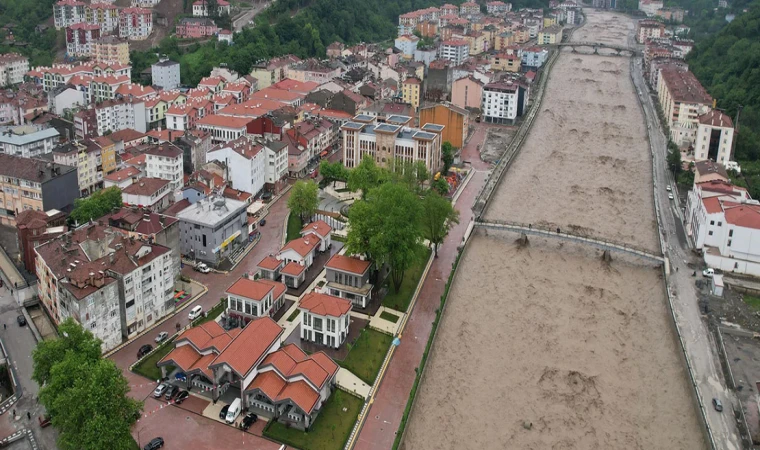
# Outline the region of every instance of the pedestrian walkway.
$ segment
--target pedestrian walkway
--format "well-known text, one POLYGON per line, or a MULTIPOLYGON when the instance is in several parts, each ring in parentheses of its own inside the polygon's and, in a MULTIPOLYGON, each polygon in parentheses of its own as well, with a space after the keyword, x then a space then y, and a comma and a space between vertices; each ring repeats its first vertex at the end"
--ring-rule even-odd
POLYGON ((366 400, 369 396, 371 387, 365 383, 350 371, 341 367, 336 375, 336 384, 345 390, 360 396, 366 400))
POLYGON ((390 334, 394 336, 398 333, 403 318, 405 313, 381 306, 377 313, 370 319, 370 327, 377 330, 390 334), (381 317, 383 312, 397 317, 396 323, 381 317))

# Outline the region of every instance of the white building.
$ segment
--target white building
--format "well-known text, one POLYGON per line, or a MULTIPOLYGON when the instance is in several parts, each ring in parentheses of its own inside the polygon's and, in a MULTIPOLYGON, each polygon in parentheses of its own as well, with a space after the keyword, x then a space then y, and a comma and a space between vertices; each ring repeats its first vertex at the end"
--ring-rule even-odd
POLYGON ((233 32, 229 30, 223 29, 218 32, 218 33, 217 37, 219 42, 227 42, 228 46, 233 44, 233 32))
POLYGON ((101 34, 101 27, 95 24, 81 23, 77 23, 66 28, 66 52, 69 57, 91 57, 94 53, 94 41, 100 38, 101 34))
POLYGON ((514 123, 515 119, 523 114, 527 100, 527 96, 526 89, 520 84, 510 81, 505 82, 491 83, 487 84, 483 87, 481 108, 483 120, 490 123, 514 123))
POLYGON ((396 48, 400 50, 402 54, 405 58, 411 58, 413 57, 419 41, 420 40, 417 36, 410 34, 406 35, 403 35, 396 38, 394 43, 396 48))
POLYGON ((86 19, 88 23, 100 26, 101 32, 103 34, 110 34, 115 32, 119 24, 119 8, 115 5, 102 2, 97 3, 93 2, 87 7, 86 14, 86 19))
POLYGON ((246 134, 247 124, 253 119, 244 117, 236 117, 217 115, 209 115, 196 122, 196 126, 200 129, 211 133, 213 143, 225 143, 238 138, 246 134))
POLYGON ((352 302, 353 306, 357 308, 366 308, 370 302, 373 286, 369 281, 371 262, 355 257, 351 257, 335 253, 325 265, 327 282, 326 287, 326 292, 331 295, 347 299, 352 302))
POLYGON ((219 145, 206 154, 206 161, 223 161, 228 169, 228 180, 233 188, 256 195, 264 188, 267 163, 267 156, 263 146, 246 136, 242 136, 225 144, 219 145))
POLYGON ((698 117, 710 111, 713 99, 690 71, 676 68, 667 67, 660 70, 658 81, 658 98, 670 130, 670 139, 680 146, 695 142, 698 125, 698 117))
POLYGON ((66 110, 71 110, 88 104, 84 90, 75 89, 71 86, 61 86, 48 93, 48 110, 60 116, 64 114, 66 110))
POLYGON ((469 56, 469 44, 463 40, 447 40, 442 43, 440 47, 440 57, 447 60, 452 61, 454 65, 461 65, 469 56))
POLYGON ((121 99, 104 101, 95 105, 98 134, 102 136, 108 131, 114 132, 126 129, 133 129, 142 133, 146 133, 146 114, 145 103, 143 100, 132 98, 123 98, 121 99))
MULTIPOLYGON (((194 17, 205 17, 209 16, 209 12, 207 2, 204 0, 197 0, 192 5, 192 12, 194 17)), ((225 14, 229 15, 231 11, 231 6, 229 2, 225 0, 217 0, 217 14, 221 15, 225 14)))
POLYGON ((0 54, 0 86, 5 86, 20 83, 24 81, 24 76, 29 70, 29 62, 28 58, 16 53, 8 53, 6 54, 0 54))
POLYGON ((345 299, 315 292, 311 292, 303 297, 299 304, 299 309, 302 313, 300 332, 300 337, 305 340, 337 349, 343 344, 349 332, 350 322, 350 313, 352 306, 351 302, 345 299))
POLYGON ((120 11, 119 16, 119 36, 131 40, 143 40, 148 38, 152 31, 153 24, 152 19, 152 11, 144 8, 127 8, 120 11))
POLYGON ((0 153, 28 158, 38 157, 52 152, 53 149, 60 138, 58 131, 54 128, 39 129, 33 126, 19 126, 5 129, 0 134, 0 153))
POLYGON ((265 143, 264 147, 267 162, 265 172, 265 184, 274 185, 288 174, 288 146, 286 143, 279 141, 265 143))
POLYGON ((144 176, 144 174, 139 168, 128 166, 109 174, 104 177, 104 188, 108 188, 116 185, 118 188, 123 190, 144 176))
POLYGON ((331 246, 331 237, 332 227, 323 220, 317 220, 304 226, 300 232, 301 236, 306 237, 312 236, 320 240, 317 250, 320 252, 326 252, 331 246))
POLYGON ((136 182, 131 184, 122 190, 122 200, 125 205, 141 208, 145 208, 154 211, 159 211, 169 206, 169 195, 171 192, 169 185, 169 181, 157 178, 152 178, 144 177, 136 182))
POLYGON ((146 176, 166 180, 170 182, 170 190, 177 190, 181 188, 183 184, 183 150, 171 143, 166 142, 157 146, 153 146, 144 152, 146 165, 146 176))
POLYGON ((711 160, 720 163, 725 166, 731 159, 731 153, 734 135, 734 130, 731 118, 726 114, 721 111, 713 110, 698 117, 698 125, 696 139, 694 146, 694 156, 696 161, 711 160))
POLYGON ((227 314, 233 317, 238 317, 243 319, 245 323, 252 319, 268 316, 273 316, 284 304, 284 297, 286 290, 286 286, 281 283, 265 279, 257 280, 253 280, 246 278, 240 278, 224 292, 227 294, 227 314))
POLYGON ((159 61, 151 66, 152 82, 153 86, 159 86, 164 90, 172 90, 180 87, 180 63, 169 60, 168 58, 162 57, 159 61))
POLYGON ((61 29, 78 23, 86 22, 86 3, 76 0, 61 0, 53 5, 54 15, 54 25, 56 29, 61 29))

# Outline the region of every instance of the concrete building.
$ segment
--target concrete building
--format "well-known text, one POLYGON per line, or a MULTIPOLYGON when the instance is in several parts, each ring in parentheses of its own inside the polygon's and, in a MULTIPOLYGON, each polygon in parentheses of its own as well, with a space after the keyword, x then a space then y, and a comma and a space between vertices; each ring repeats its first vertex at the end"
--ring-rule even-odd
POLYGON ((88 24, 98 25, 101 29, 101 34, 110 34, 116 31, 119 24, 119 9, 116 5, 103 2, 98 3, 91 3, 86 9, 85 14, 86 20, 88 24))
POLYGON ((302 313, 300 332, 300 339, 337 349, 343 344, 349 332, 350 321, 351 301, 342 298, 320 293, 312 292, 305 295, 299 303, 299 309, 302 313))
POLYGON ((7 53, 5 54, 0 54, 0 86, 7 86, 24 82, 24 76, 29 70, 29 62, 28 58, 16 53, 7 53))
POLYGON ((527 68, 536 70, 543 66, 546 61, 548 57, 548 50, 538 47, 532 47, 523 49, 521 56, 522 60, 522 65, 527 68))
POLYGON ((67 231, 66 220, 66 214, 57 210, 50 210, 45 212, 34 210, 23 210, 16 217, 16 225, 18 239, 19 251, 24 264, 24 268, 31 273, 35 273, 36 268, 35 261, 36 257, 35 248, 45 242, 54 239, 67 231))
POLYGON ((104 177, 104 188, 115 186, 122 190, 134 183, 144 176, 144 172, 135 167, 127 166, 127 167, 113 172, 105 176, 104 177))
POLYGON ((267 61, 258 63, 254 65, 252 70, 251 75, 258 80, 258 85, 259 89, 264 89, 287 78, 287 73, 290 66, 300 61, 300 58, 293 55, 286 55, 281 57, 271 59, 267 61))
POLYGON ((246 136, 242 136, 225 144, 217 146, 207 153, 206 158, 207 162, 216 160, 222 162, 226 165, 228 174, 227 179, 233 188, 256 195, 264 188, 266 176, 267 156, 264 147, 246 136))
POLYGON ((385 167, 392 159, 397 161, 410 162, 423 161, 431 174, 437 172, 441 163, 441 148, 442 140, 440 134, 409 127, 412 118, 403 116, 390 116, 386 118, 386 123, 377 123, 375 117, 359 114, 341 127, 344 154, 343 159, 344 165, 349 168, 356 167, 365 155, 371 156, 379 166, 385 167))
POLYGON ((166 142, 157 146, 153 146, 144 151, 146 167, 146 176, 169 181, 169 189, 175 191, 181 188, 183 184, 183 157, 184 153, 182 149, 171 143, 166 142))
POLYGON ((246 278, 240 278, 224 292, 227 294, 227 314, 232 317, 237 317, 245 324, 255 319, 263 317, 270 317, 277 313, 284 304, 284 296, 287 288, 284 284, 266 279, 254 280, 246 278))
POLYGON ((698 125, 695 144, 694 142, 694 157, 696 161, 709 160, 717 162, 724 166, 731 160, 732 156, 731 152, 734 138, 734 128, 731 118, 726 114, 721 111, 716 110, 712 110, 698 117, 698 125))
MULTIPOLYGON (((203 0, 196 0, 192 5, 192 12, 194 17, 209 17, 209 6, 207 1, 203 0)), ((213 13, 219 15, 225 14, 229 15, 231 11, 231 6, 229 2, 225 0, 216 0, 216 6, 217 10, 213 13)))
POLYGON ((521 59, 518 55, 514 54, 502 53, 495 53, 490 56, 491 69, 496 70, 512 72, 520 72, 521 68, 521 59))
POLYGON ((538 33, 537 40, 538 45, 553 45, 561 43, 562 39, 562 27, 558 25, 552 25, 548 27, 543 29, 538 33))
POLYGON ((199 129, 209 132, 212 137, 212 143, 218 144, 225 143, 236 139, 246 134, 247 124, 251 122, 252 118, 242 117, 233 117, 216 114, 207 116, 197 121, 196 124, 199 129))
POLYGON ((77 23, 66 28, 66 54, 70 57, 74 58, 83 57, 91 57, 93 53, 94 47, 93 42, 101 36, 101 29, 99 25, 84 23, 77 23))
POLYGON ((0 132, 0 153, 26 158, 37 157, 50 153, 55 145, 60 139, 58 131, 54 128, 39 128, 35 126, 27 125, 6 128, 0 132))
POLYGON ((421 93, 422 87, 422 82, 418 78, 414 77, 407 77, 402 83, 402 100, 406 103, 412 105, 413 109, 416 111, 420 104, 421 93))
POLYGON ((48 110, 60 116, 62 116, 68 111, 84 106, 88 103, 87 98, 84 91, 76 88, 71 85, 65 85, 48 92, 48 110))
POLYGON ((115 132, 126 129, 132 129, 142 133, 147 132, 145 101, 133 98, 129 99, 123 98, 121 99, 108 100, 96 104, 95 110, 98 134, 102 136, 108 131, 115 132))
POLYGON ((477 3, 468 1, 461 4, 460 7, 460 16, 465 17, 480 14, 480 7, 477 3))
POLYGON ((487 14, 498 15, 502 15, 507 13, 511 11, 511 3, 506 3, 499 1, 493 1, 486 3, 487 14))
POLYGON ((415 52, 420 39, 416 36, 412 34, 408 34, 397 37, 394 42, 394 46, 401 51, 404 58, 410 59, 414 57, 415 52))
POLYGON ((114 36, 105 36, 98 39, 93 42, 93 52, 92 56, 95 61, 100 63, 105 62, 115 62, 124 65, 128 65, 130 61, 129 58, 129 44, 128 40, 114 36))
POLYGON ((670 139, 679 146, 694 143, 698 126, 698 117, 708 112, 712 104, 712 99, 696 78, 691 72, 668 67, 661 70, 657 88, 659 101, 670 131, 670 139))
POLYGON ((468 76, 454 81, 452 85, 452 103, 458 107, 468 109, 480 109, 482 100, 482 92, 484 84, 482 81, 478 80, 472 76, 468 76))
POLYGON ((169 206, 172 191, 167 180, 156 178, 144 177, 122 189, 122 198, 124 205, 133 207, 142 208, 152 211, 160 211, 169 206))
POLYGON ((104 155, 109 164, 109 168, 112 172, 116 166, 115 162, 114 147, 105 145, 103 149, 93 141, 88 139, 83 141, 70 141, 56 146, 53 150, 53 161, 57 164, 64 165, 76 168, 79 191, 82 196, 86 196, 103 187, 103 181, 105 174, 103 169, 104 155))
POLYGON ((497 123, 501 124, 510 123, 514 124, 515 119, 523 114, 527 105, 527 91, 525 87, 518 83, 510 81, 505 82, 491 83, 487 84, 483 87, 481 108, 483 120, 490 123, 497 123))
POLYGON ((212 19, 202 17, 185 17, 187 18, 182 18, 176 26, 176 36, 180 38, 196 39, 216 35, 218 31, 218 28, 212 19))
POLYGON ((370 270, 372 263, 369 261, 360 259, 356 257, 351 257, 335 253, 325 265, 327 282, 326 288, 329 295, 346 299, 350 301, 354 308, 366 308, 371 300, 373 285, 369 282, 370 270))
POLYGON ((454 39, 442 42, 440 48, 440 57, 450 61, 455 65, 460 65, 469 57, 470 53, 469 44, 463 40, 452 40, 454 39))
POLYGON ((248 241, 247 222, 247 203, 218 197, 213 197, 208 199, 198 201, 178 213, 177 217, 180 221, 180 246, 182 254, 200 260, 216 265, 240 247, 246 245, 248 241))
POLYGON ((637 42, 644 44, 650 38, 660 38, 665 36, 665 26, 663 23, 656 20, 651 20, 647 19, 638 21, 636 33, 637 42))
POLYGON ((152 16, 152 11, 149 9, 135 7, 122 9, 119 14, 119 36, 131 40, 145 40, 152 32, 153 25, 152 16))
POLYGON ((162 57, 159 61, 151 66, 152 84, 160 87, 164 90, 172 90, 180 87, 180 63, 169 60, 168 58, 162 57))
POLYGON ((86 21, 86 3, 76 0, 60 0, 53 5, 54 26, 58 30, 68 27, 77 23, 81 23, 86 21))
POLYGON ((449 103, 443 103, 421 108, 419 112, 419 123, 423 125, 421 129, 425 130, 428 124, 435 124, 444 126, 442 137, 443 142, 450 142, 454 148, 462 148, 466 140, 469 131, 470 121, 470 116, 469 111, 449 103))

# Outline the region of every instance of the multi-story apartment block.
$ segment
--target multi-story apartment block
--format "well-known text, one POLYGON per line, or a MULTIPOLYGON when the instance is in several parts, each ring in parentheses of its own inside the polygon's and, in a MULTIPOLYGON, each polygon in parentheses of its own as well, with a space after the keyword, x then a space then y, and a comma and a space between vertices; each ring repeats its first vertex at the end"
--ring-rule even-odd
POLYGON ((246 134, 246 126, 253 119, 246 117, 233 117, 214 114, 216 115, 209 115, 197 121, 196 124, 199 129, 209 132, 212 136, 212 143, 225 143, 238 138, 246 134))
POLYGON ((145 101, 137 98, 122 98, 120 99, 108 100, 96 104, 95 109, 98 134, 102 136, 108 131, 114 132, 126 129, 132 129, 143 133, 147 131, 146 127, 147 119, 146 114, 145 101))
POLYGON ((255 64, 251 72, 251 76, 258 80, 258 88, 263 89, 281 81, 287 77, 288 68, 292 65, 300 61, 300 58, 293 55, 287 55, 280 57, 271 59, 265 62, 255 64))
POLYGON ((103 34, 110 34, 114 32, 119 25, 119 8, 115 5, 102 2, 104 3, 93 3, 86 8, 86 22, 92 24, 100 26, 101 30, 103 34))
POLYGON ((468 1, 460 5, 460 16, 465 17, 480 14, 480 7, 477 3, 468 1))
POLYGON ((87 7, 85 3, 77 0, 61 0, 53 5, 54 19, 54 25, 56 29, 62 29, 78 23, 86 22, 86 11, 87 7))
POLYGON ((59 132, 54 128, 40 128, 33 126, 18 126, 5 129, 0 132, 0 153, 27 158, 40 157, 51 152, 56 143, 60 140, 59 132))
POLYGON ((350 316, 352 305, 351 301, 330 295, 314 292, 305 295, 299 303, 299 309, 302 313, 300 338, 307 341, 337 349, 343 344, 349 332, 350 316))
POLYGON ((22 83, 25 75, 29 70, 29 62, 28 58, 17 53, 9 53, 5 54, 0 54, 0 86, 5 86, 22 83))
POLYGON ((129 77, 116 75, 104 75, 93 77, 90 83, 89 93, 91 101, 96 102, 115 99, 117 89, 122 85, 130 83, 129 77))
POLYGON ((217 35, 219 29, 212 19, 204 17, 187 17, 181 19, 179 23, 176 26, 176 36, 180 38, 200 38, 217 35))
POLYGON ((0 153, 0 222, 6 225, 15 225, 15 218, 18 213, 25 210, 47 211, 53 209, 63 210, 68 206, 73 204, 75 199, 80 197, 77 181, 77 171, 75 167, 52 164, 49 160, 43 159, 19 157, 0 153))
POLYGON ((180 87, 180 63, 170 60, 166 57, 161 57, 158 62, 151 66, 152 84, 155 86, 159 86, 164 90, 172 90, 180 87))
MULTIPOLYGON (((209 17, 209 8, 207 0, 197 0, 192 5, 192 12, 194 17, 209 17)), ((225 14, 229 15, 231 11, 231 6, 229 2, 225 0, 216 0, 216 7, 217 9, 216 14, 221 15, 225 14)))
POLYGON ((668 67, 661 70, 657 88, 659 101, 670 130, 670 139, 678 145, 694 143, 699 122, 698 117, 708 112, 712 104, 712 99, 693 74, 689 71, 679 70, 675 68, 668 67))
POLYGON ((128 40, 114 36, 106 36, 98 39, 93 42, 93 52, 92 56, 95 61, 100 63, 105 62, 115 62, 121 65, 129 65, 129 45, 128 40))
POLYGON ((394 42, 394 46, 401 51, 402 54, 405 58, 410 59, 413 57, 420 39, 414 35, 403 35, 396 38, 394 42))
POLYGON ((504 82, 491 83, 484 85, 482 93, 482 103, 481 107, 483 120, 490 123, 514 123, 515 119, 523 114, 527 104, 527 89, 522 85, 512 81, 506 81, 504 82))
POLYGON ((446 15, 458 15, 459 13, 459 9, 460 8, 455 5, 449 4, 444 4, 440 9, 440 14, 441 16, 446 15))
POLYGON ((246 136, 243 136, 225 144, 219 145, 207 153, 206 158, 207 162, 216 160, 224 163, 227 168, 227 178, 233 188, 256 195, 264 188, 267 162, 267 156, 263 146, 246 136))
POLYGON ((533 69, 537 69, 543 66, 546 61, 548 57, 548 52, 545 48, 535 47, 530 47, 523 50, 521 54, 522 64, 524 66, 533 69))
POLYGON ((407 77, 402 83, 402 98, 405 103, 411 104, 415 111, 419 106, 420 102, 422 87, 422 82, 418 78, 412 77, 407 77))
POLYGON ((106 138, 98 137, 98 143, 92 140, 72 141, 57 146, 53 151, 53 159, 56 164, 71 166, 77 169, 78 186, 81 195, 86 196, 103 187, 104 176, 116 169, 115 148, 114 143, 106 138))
POLYGON ((455 65, 460 65, 469 57, 470 51, 467 41, 459 39, 461 40, 448 40, 441 43, 440 50, 440 57, 450 61, 455 65))
POLYGON ((411 117, 393 115, 386 118, 386 123, 376 124, 376 118, 366 115, 360 114, 342 126, 343 156, 344 165, 349 168, 357 167, 365 155, 373 158, 379 166, 385 167, 392 160, 407 162, 423 161, 431 174, 437 172, 441 163, 441 130, 429 130, 410 128, 411 117))
POLYGON ((126 8, 119 12, 119 36, 131 40, 143 40, 148 38, 152 31, 153 24, 152 19, 152 11, 144 8, 126 8))
POLYGON ((183 150, 175 145, 167 142, 150 148, 144 152, 146 165, 146 176, 170 181, 170 190, 176 190, 182 187, 183 183, 183 150))
POLYGON ((329 63, 325 64, 315 59, 309 59, 297 63, 291 64, 287 70, 287 77, 300 82, 309 82, 326 83, 341 75, 341 71, 340 67, 329 63))
POLYGON ((553 45, 561 43, 562 39, 562 27, 558 25, 552 25, 543 29, 538 33, 538 37, 537 42, 540 45, 553 45))
POLYGON ((125 205, 140 208, 144 208, 151 211, 158 211, 163 210, 169 206, 172 192, 169 186, 169 181, 157 178, 148 177, 144 177, 122 189, 122 200, 125 205))
POLYGON ((66 28, 66 52, 69 57, 88 57, 92 56, 94 47, 93 42, 100 37, 101 29, 99 25, 84 23, 77 23, 66 28))
POLYGON ((647 39, 652 38, 660 38, 665 36, 665 26, 663 23, 656 20, 640 20, 637 24, 636 38, 638 43, 646 43, 647 39))
POLYGON ((721 111, 716 110, 712 110, 698 117, 698 126, 694 148, 694 157, 696 161, 710 160, 725 165, 731 160, 732 154, 731 154, 734 136, 734 128, 731 118, 726 114, 721 111))
POLYGON ((487 13, 494 15, 503 15, 511 11, 511 7, 512 7, 511 3, 506 3, 499 1, 491 1, 486 4, 487 13))

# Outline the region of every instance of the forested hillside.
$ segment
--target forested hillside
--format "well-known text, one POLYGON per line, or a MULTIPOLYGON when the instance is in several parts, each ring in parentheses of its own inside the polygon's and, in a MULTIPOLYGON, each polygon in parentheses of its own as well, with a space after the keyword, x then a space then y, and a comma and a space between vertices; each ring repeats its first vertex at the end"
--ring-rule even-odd
MULTIPOLYGON (((52 62, 55 55, 56 33, 52 26, 43 33, 39 34, 34 30, 38 24, 46 24, 53 12, 52 6, 56 0, 0 0, 0 26, 13 25, 11 29, 16 42, 28 43, 28 46, 12 46, 5 44, 0 44, 0 53, 11 52, 23 53, 29 57, 31 65, 48 65, 52 62)), ((6 41, 10 33, 6 33, 1 41, 6 41)))
POLYGON ((739 105, 743 106, 740 118, 740 130, 736 146, 735 157, 741 164, 754 198, 760 197, 760 34, 760 0, 755 0, 749 7, 749 12, 737 15, 736 19, 717 33, 698 42, 695 48, 688 56, 689 67, 709 92, 717 101, 719 107, 735 118, 739 105))

